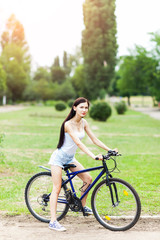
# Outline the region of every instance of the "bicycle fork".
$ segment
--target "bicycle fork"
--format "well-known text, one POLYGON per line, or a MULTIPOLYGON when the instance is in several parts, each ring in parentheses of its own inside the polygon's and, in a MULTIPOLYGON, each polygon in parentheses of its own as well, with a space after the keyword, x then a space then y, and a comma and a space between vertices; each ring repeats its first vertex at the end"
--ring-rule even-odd
MULTIPOLYGON (((107 174, 106 179, 106 186, 110 187, 109 188, 111 198, 112 206, 114 207, 118 206, 120 202, 118 196, 117 188, 115 183, 113 182, 114 183, 110 183, 110 180, 107 174), (114 199, 114 194, 115 192, 115 198, 114 199), (115 199, 116 198, 116 201, 115 203, 115 199)), ((112 175, 110 175, 111 177, 112 179, 112 175)))

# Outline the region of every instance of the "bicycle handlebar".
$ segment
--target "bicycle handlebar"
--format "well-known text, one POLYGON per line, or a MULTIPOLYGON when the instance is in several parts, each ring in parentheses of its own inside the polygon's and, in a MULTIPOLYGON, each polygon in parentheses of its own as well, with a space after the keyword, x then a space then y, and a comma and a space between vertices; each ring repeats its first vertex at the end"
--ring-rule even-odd
MULTIPOLYGON (((121 154, 118 154, 118 152, 111 150, 110 149, 106 155, 101 155, 103 156, 103 160, 106 159, 106 160, 110 158, 112 156, 121 156, 121 154)), ((98 156, 97 158, 96 156, 95 160, 99 160, 98 156)))

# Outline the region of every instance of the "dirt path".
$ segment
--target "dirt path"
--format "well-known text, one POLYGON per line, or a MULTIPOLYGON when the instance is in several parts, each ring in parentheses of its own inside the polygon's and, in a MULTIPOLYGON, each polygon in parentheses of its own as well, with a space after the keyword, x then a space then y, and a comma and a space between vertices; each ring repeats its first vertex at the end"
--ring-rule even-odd
POLYGON ((3 113, 13 111, 21 110, 27 107, 19 105, 6 105, 4 106, 0 106, 0 113, 3 113))
POLYGON ((160 240, 160 219, 141 219, 132 229, 125 232, 113 232, 108 230, 104 228, 97 222, 93 216, 88 218, 80 217, 67 217, 60 222, 67 228, 67 232, 56 232, 52 230, 48 229, 48 224, 39 222, 31 216, 17 216, 15 217, 6 217, 4 218, 0 217, 0 240, 41 240, 39 239, 48 240, 83 240, 81 239, 88 240, 99 240, 103 239, 112 240, 151 240, 149 239, 156 240, 160 240))
POLYGON ((148 115, 155 119, 160 120, 160 109, 156 107, 154 108, 141 108, 137 107, 139 108, 132 108, 136 111, 138 111, 148 115))

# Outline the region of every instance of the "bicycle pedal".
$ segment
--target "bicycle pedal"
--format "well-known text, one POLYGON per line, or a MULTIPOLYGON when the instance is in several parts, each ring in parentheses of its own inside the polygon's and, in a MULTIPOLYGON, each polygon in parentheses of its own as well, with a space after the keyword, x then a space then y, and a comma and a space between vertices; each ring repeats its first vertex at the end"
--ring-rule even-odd
POLYGON ((83 213, 83 216, 89 216, 91 214, 85 213, 83 213))
POLYGON ((83 212, 83 216, 90 216, 94 214, 92 213, 83 212))

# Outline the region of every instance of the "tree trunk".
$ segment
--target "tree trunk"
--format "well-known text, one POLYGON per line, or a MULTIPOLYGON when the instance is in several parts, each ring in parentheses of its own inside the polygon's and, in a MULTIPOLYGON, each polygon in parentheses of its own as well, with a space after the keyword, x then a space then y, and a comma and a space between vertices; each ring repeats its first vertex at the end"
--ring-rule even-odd
POLYGON ((130 97, 129 95, 128 98, 128 106, 131 106, 130 97))

